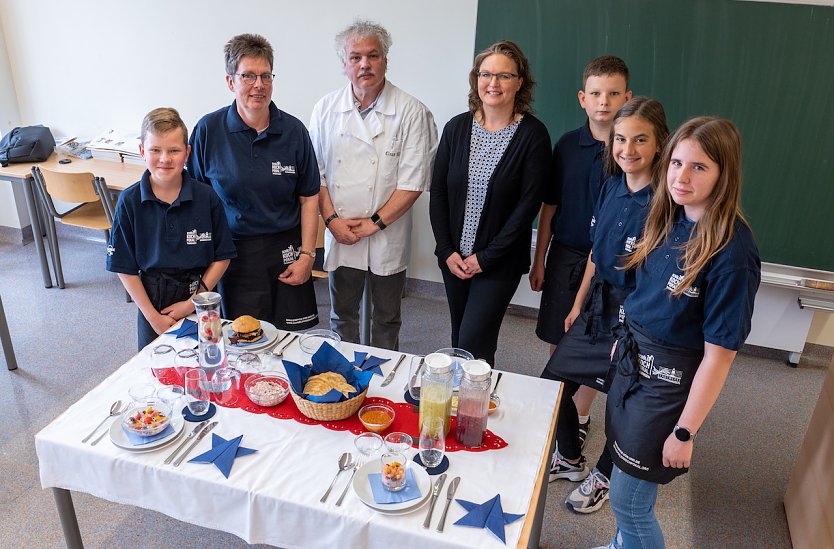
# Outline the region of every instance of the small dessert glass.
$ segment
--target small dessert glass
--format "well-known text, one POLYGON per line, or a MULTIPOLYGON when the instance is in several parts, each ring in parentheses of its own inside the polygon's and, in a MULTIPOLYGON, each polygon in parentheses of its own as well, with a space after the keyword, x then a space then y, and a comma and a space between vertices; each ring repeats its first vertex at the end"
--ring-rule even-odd
POLYGON ((384 453, 380 459, 382 467, 381 472, 381 483, 386 490, 393 492, 398 492, 406 487, 406 459, 404 455, 400 453, 393 452, 391 453, 384 453))

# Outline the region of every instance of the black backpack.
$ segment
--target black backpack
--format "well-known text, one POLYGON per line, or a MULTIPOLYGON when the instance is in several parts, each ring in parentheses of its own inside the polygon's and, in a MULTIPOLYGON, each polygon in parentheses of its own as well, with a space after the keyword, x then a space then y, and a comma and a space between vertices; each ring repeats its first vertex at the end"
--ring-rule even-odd
POLYGON ((55 144, 54 138, 48 127, 37 125, 39 126, 16 127, 5 135, 0 142, 0 165, 6 167, 9 163, 40 162, 47 160, 54 150, 55 144))

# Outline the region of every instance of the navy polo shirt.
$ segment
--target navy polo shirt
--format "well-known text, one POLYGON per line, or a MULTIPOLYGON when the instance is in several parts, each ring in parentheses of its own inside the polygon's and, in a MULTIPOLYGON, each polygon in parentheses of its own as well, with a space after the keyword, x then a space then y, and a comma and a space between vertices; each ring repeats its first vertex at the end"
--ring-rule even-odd
POLYGON ((549 188, 544 203, 559 206, 551 224, 551 228, 554 241, 578 251, 588 253, 591 249, 591 242, 587 231, 604 180, 603 173, 603 164, 605 143, 594 138, 587 121, 582 127, 564 134, 555 145, 553 152, 553 162, 554 184, 549 188))
POLYGON ((308 132, 298 119, 279 110, 274 103, 270 103, 270 122, 268 128, 260 134, 242 121, 234 101, 231 106, 222 108, 203 117, 195 126, 190 139, 192 150, 186 167, 193 178, 211 184, 225 207, 229 227, 234 237, 278 234, 300 225, 300 196, 316 196, 321 184, 317 161, 308 132))
POLYGON ((664 244, 651 252, 637 273, 637 286, 624 303, 627 322, 635 324, 657 343, 701 351, 705 342, 731 350, 739 350, 750 331, 755 296, 760 282, 760 258, 750 228, 738 217, 735 222, 733 237, 727 245, 719 251, 698 275, 694 284, 679 297, 670 296, 682 276, 683 246, 697 229, 696 223, 685 219, 681 208, 671 233, 664 244))
POLYGON ((636 286, 635 269, 623 270, 616 268, 622 265, 622 258, 632 252, 636 243, 642 234, 653 193, 651 185, 646 186, 638 191, 633 193, 629 190, 623 174, 607 178, 600 195, 595 212, 591 222, 590 237, 593 242, 593 260, 596 268, 595 272, 607 282, 615 287, 631 291, 636 286))
POLYGON ((140 180, 122 192, 117 205, 106 261, 107 271, 133 275, 152 269, 174 269, 185 270, 204 269, 216 261, 235 258, 236 252, 220 200, 211 188, 192 179, 184 171, 181 191, 177 199, 170 205, 156 198, 151 187, 147 169, 140 180))

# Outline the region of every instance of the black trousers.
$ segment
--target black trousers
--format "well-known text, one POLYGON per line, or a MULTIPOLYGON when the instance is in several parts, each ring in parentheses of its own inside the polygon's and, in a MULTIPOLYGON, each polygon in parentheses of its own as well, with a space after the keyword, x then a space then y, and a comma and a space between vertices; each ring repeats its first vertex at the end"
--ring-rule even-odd
POLYGON ((485 360, 494 367, 499 332, 503 318, 520 281, 521 274, 499 279, 487 278, 483 273, 466 280, 462 280, 452 274, 444 262, 439 262, 444 282, 451 318, 451 332, 452 346, 464 349, 472 353, 476 358, 485 360))
MULTIPOLYGON (((561 377, 551 372, 545 368, 540 376, 541 378, 563 382, 563 391, 560 403, 556 429, 556 438, 560 455, 571 460, 578 459, 582 454, 581 445, 578 437, 579 425, 578 412, 573 397, 581 385, 577 383, 561 377)), ((610 480, 613 467, 613 463, 606 443, 595 467, 610 480)))

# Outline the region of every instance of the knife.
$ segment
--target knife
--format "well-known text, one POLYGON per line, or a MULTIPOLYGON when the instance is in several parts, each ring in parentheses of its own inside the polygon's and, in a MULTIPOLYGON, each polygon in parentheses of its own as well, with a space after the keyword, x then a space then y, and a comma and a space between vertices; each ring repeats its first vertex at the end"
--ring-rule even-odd
POLYGON ((446 478, 446 473, 442 473, 437 480, 433 489, 429 506, 428 513, 425 520, 423 524, 423 528, 428 529, 430 526, 431 516, 439 494, 442 488, 446 478))
POLYGON ((174 461, 173 466, 178 467, 190 452, 200 441, 203 437, 215 427, 219 423, 215 421, 203 428, 197 436, 195 440, 184 450, 183 454, 174 461))
POLYGON ((457 488, 460 481, 460 477, 455 477, 451 482, 447 490, 447 501, 444 508, 437 530, 439 532, 443 532, 446 518, 449 507, 457 488))
POLYGON ((205 420, 194 427, 192 431, 170 455, 165 459, 164 464, 169 464, 173 460, 176 455, 187 443, 191 439, 203 428, 208 424, 208 420, 205 420))
POLYGON ((401 354, 397 362, 391 371, 381 384, 381 387, 384 387, 390 384, 393 380, 399 367, 403 362, 407 355, 401 354))

